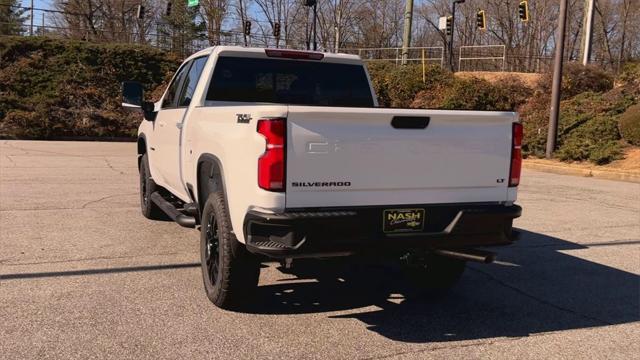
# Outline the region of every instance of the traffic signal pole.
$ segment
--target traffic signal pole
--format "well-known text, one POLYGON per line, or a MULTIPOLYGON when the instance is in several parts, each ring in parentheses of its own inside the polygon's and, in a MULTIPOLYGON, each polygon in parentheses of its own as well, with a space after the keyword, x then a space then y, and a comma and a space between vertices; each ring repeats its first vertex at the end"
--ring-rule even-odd
POLYGON ((454 36, 455 22, 456 4, 461 3, 463 3, 467 0, 454 0, 452 3, 452 12, 451 17, 452 15, 451 30, 449 40, 449 59, 450 71, 455 72, 454 66, 453 53, 453 42, 454 36))
POLYGON ((451 17, 452 15, 451 30, 449 36, 449 42, 448 46, 449 54, 449 63, 450 69, 453 73, 454 72, 453 57, 453 43, 455 23, 455 19, 456 1, 452 1, 452 12, 451 17))
POLYGON ((34 22, 34 2, 35 1, 31 0, 30 7, 30 36, 33 36, 34 22))
POLYGON ((555 54, 551 104, 551 108, 546 149, 546 158, 551 158, 555 149, 556 145, 559 111, 561 92, 562 71, 565 36, 565 32, 567 13, 567 0, 560 0, 560 8, 558 29, 555 40, 555 54))
POLYGON ((313 6, 313 50, 316 51, 317 51, 317 2, 315 2, 313 6))

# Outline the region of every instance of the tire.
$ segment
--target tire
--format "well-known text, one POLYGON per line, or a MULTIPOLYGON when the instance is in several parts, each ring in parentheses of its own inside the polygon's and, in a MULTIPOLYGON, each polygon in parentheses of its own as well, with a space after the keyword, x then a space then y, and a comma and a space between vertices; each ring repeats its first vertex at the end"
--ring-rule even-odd
POLYGON ((458 282, 462 276, 466 267, 466 261, 441 256, 430 253, 424 254, 410 254, 407 261, 403 265, 403 269, 407 277, 420 289, 435 292, 448 290, 458 282))
POLYGON ((238 241, 233 233, 223 193, 217 192, 209 195, 204 206, 202 217, 200 254, 201 252, 201 266, 205 291, 207 296, 211 302, 222 309, 231 310, 236 310, 245 304, 257 287, 260 271, 260 263, 256 256, 247 251, 244 245, 238 241))
POLYGON ((139 171, 140 185, 140 200, 142 215, 149 219, 156 220, 162 220, 166 219, 166 216, 162 210, 150 199, 151 194, 159 190, 160 188, 153 180, 151 176, 147 154, 143 154, 141 158, 139 171))

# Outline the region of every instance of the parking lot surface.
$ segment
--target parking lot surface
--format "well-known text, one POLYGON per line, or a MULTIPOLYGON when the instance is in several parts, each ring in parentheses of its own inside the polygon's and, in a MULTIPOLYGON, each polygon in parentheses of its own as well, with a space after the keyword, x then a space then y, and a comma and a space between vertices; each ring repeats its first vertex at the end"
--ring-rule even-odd
POLYGON ((140 215, 135 143, 1 141, 0 152, 0 359, 94 358, 167 359, 215 358, 338 359, 515 358, 544 358, 637 359, 640 352, 640 184, 636 184, 524 171, 518 198, 525 212, 515 225, 523 233, 520 242, 497 250, 499 262, 491 265, 471 264, 456 288, 441 296, 422 296, 402 280, 396 269, 370 265, 310 264, 304 277, 281 273, 275 263, 263 268, 254 306, 241 313, 223 311, 213 306, 204 295, 199 265, 198 232, 167 222, 151 222, 140 215))

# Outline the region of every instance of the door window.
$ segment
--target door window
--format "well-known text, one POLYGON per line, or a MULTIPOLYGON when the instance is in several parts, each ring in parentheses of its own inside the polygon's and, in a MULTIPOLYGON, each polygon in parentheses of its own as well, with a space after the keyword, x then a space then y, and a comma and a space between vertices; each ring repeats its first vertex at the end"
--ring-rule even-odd
POLYGON ((162 104, 162 109, 171 108, 176 106, 176 100, 180 86, 188 68, 191 65, 192 61, 184 64, 178 71, 174 77, 163 99, 162 104))
POLYGON ((207 57, 200 57, 195 59, 194 59, 192 64, 185 78, 182 91, 178 103, 178 107, 188 107, 192 99, 199 79, 206 62, 207 57))

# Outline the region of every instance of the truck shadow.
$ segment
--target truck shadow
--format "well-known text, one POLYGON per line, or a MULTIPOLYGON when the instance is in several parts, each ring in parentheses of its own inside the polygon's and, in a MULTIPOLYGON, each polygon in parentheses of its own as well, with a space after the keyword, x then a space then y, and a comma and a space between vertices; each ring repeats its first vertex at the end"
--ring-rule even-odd
MULTIPOLYGON (((504 337, 519 337, 545 332, 628 323, 640 320, 640 276, 563 253, 560 251, 587 249, 588 247, 537 233, 522 231, 521 241, 511 246, 497 249, 500 264, 485 265, 470 264, 461 282, 446 294, 423 294, 405 281, 399 269, 358 263, 334 262, 310 262, 301 267, 293 280, 306 279, 310 281, 286 281, 280 284, 261 286, 254 306, 245 311, 258 314, 284 314, 334 312, 339 311, 346 314, 330 314, 332 319, 357 319, 366 324, 368 329, 390 339, 413 343, 504 337)), ((614 245, 619 246, 636 245, 638 241, 590 244, 589 247, 614 245)))

